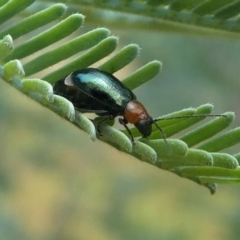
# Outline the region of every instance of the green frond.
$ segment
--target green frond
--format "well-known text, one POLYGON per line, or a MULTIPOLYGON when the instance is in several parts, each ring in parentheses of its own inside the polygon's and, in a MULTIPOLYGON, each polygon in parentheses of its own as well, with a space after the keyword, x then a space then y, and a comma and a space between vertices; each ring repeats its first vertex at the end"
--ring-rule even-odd
POLYGON ((79 5, 81 5, 81 9, 85 7, 90 16, 92 23, 98 23, 100 20, 103 24, 107 21, 105 12, 97 14, 91 12, 91 9, 102 10, 109 10, 114 11, 119 14, 115 16, 115 19, 111 18, 111 23, 117 26, 125 28, 132 28, 149 29, 159 31, 181 31, 187 33, 195 33, 207 35, 233 36, 239 38, 239 33, 240 29, 239 24, 240 3, 238 1, 230 0, 210 0, 208 1, 202 0, 145 0, 141 1, 137 0, 128 1, 122 0, 116 1, 106 0, 108 1, 90 0, 63 0, 63 2, 72 5, 76 10, 80 10, 79 5), (129 13, 134 14, 134 18, 128 15, 129 13), (124 17, 120 14, 124 13, 124 17))
MULTIPOLYGON (((114 147, 120 151, 130 154, 138 159, 208 187, 211 192, 215 191, 215 183, 236 183, 240 182, 239 161, 239 155, 232 155, 218 152, 240 142, 240 135, 239 128, 233 129, 215 136, 229 126, 234 119, 234 114, 230 112, 225 113, 226 117, 218 117, 186 133, 181 132, 201 121, 205 118, 192 118, 169 120, 160 119, 158 123, 167 137, 167 144, 157 127, 153 125, 153 133, 149 139, 142 139, 139 132, 135 128, 131 130, 137 142, 132 143, 126 131, 119 131, 114 127, 103 124, 99 126, 100 134, 96 131, 97 119, 92 121, 74 109, 73 104, 64 98, 53 94, 52 84, 75 70, 88 67, 114 52, 118 45, 118 38, 110 35, 110 31, 105 28, 98 28, 75 38, 59 46, 54 45, 52 49, 43 53, 40 51, 75 32, 83 24, 84 16, 77 13, 61 19, 62 21, 14 47, 12 39, 22 36, 63 16, 66 6, 62 4, 55 4, 1 31, 0 36, 4 37, 0 44, 1 57, 0 77, 23 93, 56 113, 89 134, 92 140, 98 139, 114 147), (36 74, 62 61, 68 59, 77 53, 77 56, 62 67, 47 74, 40 80, 36 74), (25 61, 22 67, 21 60, 30 55, 33 59, 25 61), (179 139, 169 138, 179 133, 179 139), (32 56, 38 51, 39 56, 32 56), (32 77, 33 73, 37 76, 32 77)), ((205 9, 209 7, 213 19, 219 23, 216 27, 226 29, 229 18, 235 16, 234 5, 224 5, 218 4, 218 9, 210 4, 204 4, 199 1, 175 1, 171 4, 171 1, 131 1, 131 5, 126 1, 121 1, 121 9, 126 9, 130 12, 140 13, 144 11, 146 16, 163 17, 170 20, 179 19, 184 20, 184 15, 190 12, 193 18, 187 21, 204 26, 203 21, 208 13, 205 9), (182 15, 176 15, 177 11, 182 11, 182 15), (202 14, 202 17, 196 14, 202 14)), ((123 68, 134 60, 139 55, 139 47, 135 44, 129 44, 103 63, 97 67, 101 69, 113 73, 123 68)), ((162 66, 161 62, 154 60, 123 79, 123 83, 131 89, 135 89, 153 78, 160 72, 162 66)), ((29 5, 35 1, 25 1, 24 5, 19 3, 20 1, 13 0, 3 5, 0 11, 0 24, 6 21, 29 5), (11 6, 11 13, 7 12, 11 6)), ((166 115, 161 118, 204 114, 211 114, 213 107, 210 103, 194 108, 190 108, 166 115)), ((96 1, 99 6, 109 7, 110 1, 96 1)))

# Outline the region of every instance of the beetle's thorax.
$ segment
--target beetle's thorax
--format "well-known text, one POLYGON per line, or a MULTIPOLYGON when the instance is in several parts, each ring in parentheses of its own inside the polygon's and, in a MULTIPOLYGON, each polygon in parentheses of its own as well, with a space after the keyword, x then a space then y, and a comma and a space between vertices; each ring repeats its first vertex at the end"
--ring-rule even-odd
POLYGON ((123 116, 126 122, 130 123, 131 124, 135 124, 141 120, 146 120, 150 118, 150 117, 147 111, 143 105, 138 101, 136 100, 131 100, 126 106, 123 116))

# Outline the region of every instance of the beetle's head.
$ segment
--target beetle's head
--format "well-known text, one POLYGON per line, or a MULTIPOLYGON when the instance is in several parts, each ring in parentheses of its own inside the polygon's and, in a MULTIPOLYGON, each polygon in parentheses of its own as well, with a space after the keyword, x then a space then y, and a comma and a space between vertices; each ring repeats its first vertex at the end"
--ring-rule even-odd
POLYGON ((146 138, 150 136, 152 132, 152 127, 153 121, 151 117, 147 118, 149 119, 142 119, 138 121, 138 122, 134 124, 135 126, 142 135, 143 138, 146 138))

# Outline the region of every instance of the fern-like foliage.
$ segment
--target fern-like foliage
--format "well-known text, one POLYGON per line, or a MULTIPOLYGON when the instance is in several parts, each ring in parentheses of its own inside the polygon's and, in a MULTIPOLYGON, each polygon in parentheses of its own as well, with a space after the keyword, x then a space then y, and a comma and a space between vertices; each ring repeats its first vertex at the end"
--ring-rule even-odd
MULTIPOLYGON (((2 39, 0 43, 1 60, 0 77, 19 90, 41 104, 52 110, 62 117, 71 122, 89 134, 92 140, 100 139, 110 145, 141 160, 207 187, 214 193, 216 189, 215 183, 236 183, 240 182, 239 154, 233 155, 219 152, 240 142, 240 129, 238 128, 225 132, 220 135, 214 136, 229 126, 234 119, 234 114, 230 112, 224 113, 227 118, 217 118, 184 134, 178 139, 172 139, 171 136, 203 120, 203 118, 195 118, 168 120, 162 120, 159 124, 168 138, 166 144, 158 130, 153 127, 153 133, 149 139, 142 139, 139 132, 135 128, 131 129, 136 140, 135 144, 131 142, 126 132, 107 125, 100 125, 101 137, 96 133, 95 126, 97 120, 91 121, 82 114, 76 111, 71 102, 62 97, 53 94, 52 84, 75 70, 88 67, 97 62, 114 51, 118 44, 118 39, 110 35, 110 31, 105 28, 98 28, 72 39, 65 43, 52 48, 48 51, 40 54, 22 65, 20 60, 42 50, 74 32, 81 26, 84 19, 83 15, 77 13, 64 17, 66 6, 58 3, 34 14, 0 32, 2 39), (24 42, 15 47, 12 41, 59 18, 63 18, 59 23, 24 42), (51 72, 41 79, 37 78, 39 72, 63 60, 67 59, 79 52, 77 57, 60 69, 51 72)), ((112 74, 127 65, 137 57, 140 48, 134 44, 130 44, 122 49, 107 61, 97 67, 112 74)), ((125 78, 122 82, 131 89, 135 88, 150 80, 158 74, 161 69, 161 63, 157 61, 152 61, 125 78)), ((1 2, 0 15, 0 24, 10 19, 16 14, 33 3, 33 0, 27 0, 21 5, 18 0, 14 0, 7 2, 1 2)), ((188 108, 162 117, 176 117, 184 115, 208 114, 212 112, 213 106, 209 103, 196 108, 188 108)), ((156 6, 157 1, 148 1, 148 6, 156 6)), ((125 6, 132 6, 125 1, 125 6)))
MULTIPOLYGON (((164 29, 177 31, 180 29, 188 33, 193 32, 201 34, 219 34, 225 37, 226 33, 225 31, 239 34, 240 28, 239 22, 240 2, 232 0, 153 0, 128 0, 115 0, 117 1, 109 0, 63 0, 63 2, 73 5, 77 9, 79 10, 79 6, 83 7, 83 6, 100 9, 110 10, 123 13, 131 13, 143 17, 149 17, 155 20, 153 24, 148 18, 142 19, 143 18, 136 19, 135 18, 131 25, 131 19, 127 18, 127 20, 124 24, 124 18, 121 18, 121 25, 125 27, 136 26, 136 21, 139 22, 142 28, 144 27, 163 31, 164 29), (211 33, 206 29, 210 27, 211 33), (221 30, 220 32, 211 30, 217 30, 221 30), (193 30, 192 26, 196 27, 193 30)), ((97 15, 98 19, 93 14, 91 17, 91 21, 99 22, 99 15, 97 15)), ((103 22, 105 18, 104 14, 101 15, 103 22)), ((240 36, 232 34, 232 36, 240 36)))

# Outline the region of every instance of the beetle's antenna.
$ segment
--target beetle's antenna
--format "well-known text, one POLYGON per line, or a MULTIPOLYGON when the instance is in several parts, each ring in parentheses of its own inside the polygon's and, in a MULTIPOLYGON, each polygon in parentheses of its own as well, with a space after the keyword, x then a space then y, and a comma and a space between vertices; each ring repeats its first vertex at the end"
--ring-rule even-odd
POLYGON ((158 128, 158 129, 161 133, 164 141, 170 153, 171 151, 170 147, 167 141, 167 139, 165 133, 161 127, 159 126, 158 125, 154 120, 154 118, 152 123, 158 128))
POLYGON ((153 122, 156 123, 157 121, 168 120, 182 119, 195 118, 213 117, 228 117, 227 115, 221 114, 201 114, 197 115, 185 115, 181 116, 169 117, 161 117, 153 119, 153 122))
POLYGON ((171 150, 167 141, 166 135, 165 134, 162 128, 156 123, 157 121, 166 120, 184 119, 192 118, 196 118, 213 117, 228 117, 227 115, 221 114, 200 114, 198 115, 187 115, 171 117, 161 117, 153 119, 152 118, 152 122, 157 128, 161 133, 164 141, 170 151, 171 151, 171 150))

